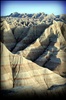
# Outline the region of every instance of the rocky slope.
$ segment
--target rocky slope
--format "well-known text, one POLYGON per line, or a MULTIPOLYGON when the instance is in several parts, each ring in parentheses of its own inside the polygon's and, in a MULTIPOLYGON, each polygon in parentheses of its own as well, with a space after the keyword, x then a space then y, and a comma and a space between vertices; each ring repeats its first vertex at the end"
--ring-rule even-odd
MULTIPOLYGON (((41 95, 42 91, 49 91, 48 89, 52 87, 52 86, 59 86, 63 85, 63 87, 66 82, 66 19, 65 17, 66 15, 62 15, 56 16, 54 14, 48 15, 43 13, 35 14, 22 14, 22 15, 18 13, 13 13, 8 16, 2 18, 1 21, 1 37, 2 35, 1 44, 1 84, 2 90, 9 90, 14 91, 14 88, 17 92, 19 88, 21 85, 22 89, 19 93, 23 92, 24 90, 24 93, 28 92, 30 93, 29 94, 33 93, 33 91, 38 94, 40 93, 41 95), (32 91, 30 92, 28 91, 32 91)), ((53 88, 56 89, 55 87, 53 88)))

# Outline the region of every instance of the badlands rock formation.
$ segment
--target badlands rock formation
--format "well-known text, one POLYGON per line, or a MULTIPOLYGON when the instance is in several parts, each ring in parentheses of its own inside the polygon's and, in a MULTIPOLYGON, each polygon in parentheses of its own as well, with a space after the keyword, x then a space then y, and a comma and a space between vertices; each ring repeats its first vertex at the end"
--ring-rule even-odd
MULTIPOLYGON (((60 85, 60 88, 66 84, 66 25, 66 21, 65 17, 61 16, 62 15, 56 16, 54 14, 48 15, 43 13, 35 14, 23 14, 21 15, 17 13, 15 13, 5 17, 2 17, 1 22, 1 37, 2 35, 1 44, 1 86, 2 90, 8 90, 13 92, 14 91, 21 91, 17 93, 26 93, 26 92, 30 94, 34 92, 34 93, 39 94, 44 93, 41 91, 46 91, 48 92, 50 88, 53 91, 51 87, 56 86, 53 88, 57 91, 56 87, 57 85, 57 89, 60 85), (50 17, 52 19, 49 21, 50 17), (60 21, 57 21, 57 17, 58 19, 60 21), (21 86, 21 90, 20 88, 21 86)), ((65 14, 64 16, 66 16, 65 14)), ((61 90, 62 92, 62 89, 61 90)))
POLYGON ((14 37, 11 29, 10 28, 9 24, 5 21, 3 21, 1 25, 2 25, 1 29, 2 33, 1 32, 2 38, 2 40, 9 50, 10 50, 15 46, 16 42, 15 38, 14 37))

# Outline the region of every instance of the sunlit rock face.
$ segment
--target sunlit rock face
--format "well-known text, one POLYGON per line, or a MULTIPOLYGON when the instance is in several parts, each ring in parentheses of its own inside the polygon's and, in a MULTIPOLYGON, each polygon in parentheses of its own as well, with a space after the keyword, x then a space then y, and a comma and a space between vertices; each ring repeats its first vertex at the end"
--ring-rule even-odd
MULTIPOLYGON (((32 94, 30 93, 34 93, 38 94, 43 92, 41 91, 46 91, 48 92, 50 88, 53 91, 51 87, 55 87, 53 89, 57 90, 56 87, 56 86, 61 88, 61 86, 66 86, 63 84, 66 84, 66 21, 65 17, 66 15, 62 15, 56 16, 54 14, 48 15, 44 13, 34 14, 24 14, 20 15, 19 13, 12 13, 12 14, 8 16, 1 19, 1 34, 2 38, 0 44, 1 42, 1 86, 2 90, 5 90, 18 91, 18 93, 27 93, 32 94), (21 86, 21 90, 20 88, 21 86)), ((60 92, 62 89, 58 91, 60 92)))
POLYGON ((9 23, 8 25, 7 21, 4 21, 0 24, 2 24, 1 31, 2 31, 1 36, 2 34, 2 40, 5 45, 6 45, 9 50, 10 50, 15 46, 16 42, 16 41, 13 34, 11 29, 10 28, 9 23))

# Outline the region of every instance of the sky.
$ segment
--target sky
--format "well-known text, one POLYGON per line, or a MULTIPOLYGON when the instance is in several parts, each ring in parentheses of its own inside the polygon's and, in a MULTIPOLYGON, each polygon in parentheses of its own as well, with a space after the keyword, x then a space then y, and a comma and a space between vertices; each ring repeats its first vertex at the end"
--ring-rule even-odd
POLYGON ((66 2, 66 1, 2 1, 1 4, 1 16, 9 15, 10 14, 14 12, 25 13, 36 13, 43 12, 47 14, 52 14, 52 13, 56 15, 65 14, 66 14, 65 8, 66 10, 66 4, 65 6, 66 2))

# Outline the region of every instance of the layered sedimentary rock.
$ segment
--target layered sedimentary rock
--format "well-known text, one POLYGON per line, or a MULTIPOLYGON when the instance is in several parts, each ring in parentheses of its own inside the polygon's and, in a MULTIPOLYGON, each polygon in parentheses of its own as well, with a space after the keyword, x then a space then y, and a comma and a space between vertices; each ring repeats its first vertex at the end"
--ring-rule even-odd
POLYGON ((12 69, 10 65, 9 54, 10 51, 7 49, 6 50, 6 46, 1 43, 1 53, 0 51, 1 55, 0 53, 1 57, 1 81, 0 79, 1 83, 1 88, 6 89, 4 90, 11 88, 13 88, 13 82, 12 69))
POLYGON ((2 33, 1 34, 2 38, 2 42, 6 45, 9 50, 10 50, 15 46, 16 42, 16 41, 13 34, 11 29, 10 28, 9 24, 5 21, 4 21, 0 24, 2 25, 1 29, 2 33))
POLYGON ((27 34, 27 33, 29 29, 29 27, 25 27, 19 26, 15 28, 14 31, 14 37, 15 37, 17 42, 21 41, 27 34))
POLYGON ((1 85, 2 89, 9 89, 19 86, 24 86, 22 87, 29 86, 30 86, 37 89, 34 89, 37 91, 46 90, 52 86, 53 85, 60 85, 65 84, 66 80, 65 78, 63 78, 59 75, 53 72, 46 68, 44 68, 38 65, 31 61, 26 59, 21 55, 17 54, 12 54, 2 43, 1 46, 2 47, 1 50, 2 55, 1 56, 1 63, 2 61, 1 66, 1 85), (6 58, 6 62, 5 60, 6 58))
POLYGON ((30 44, 36 40, 42 33, 48 26, 48 25, 41 24, 41 25, 34 26, 30 27, 30 28, 27 32, 27 34, 21 41, 17 43, 16 47, 14 48, 12 52, 14 53, 20 50, 22 50, 28 46, 30 44))
POLYGON ((66 67, 62 69, 64 69, 64 71, 61 70, 60 65, 61 67, 63 63, 65 66, 66 59, 65 61, 66 57, 66 50, 65 52, 66 44, 66 27, 65 29, 66 25, 66 24, 62 23, 63 22, 58 22, 54 21, 54 24, 50 26, 50 27, 46 29, 42 36, 40 38, 40 43, 41 41, 43 45, 48 45, 45 51, 36 61, 36 63, 42 66, 45 66, 50 69, 55 70, 55 68, 59 66, 59 70, 58 70, 60 73, 60 69, 62 73, 63 71, 62 75, 65 71, 66 73, 66 67), (49 59, 50 60, 45 60, 45 62, 44 62, 43 58, 46 59, 46 56, 48 59, 49 56, 49 59), (50 54, 47 53, 50 52, 50 54), (45 55, 48 55, 48 58, 47 56, 45 55))
MULTIPOLYGON (((1 86, 2 90, 14 90, 16 91, 20 89, 20 88, 22 89, 21 91, 25 93, 26 91, 31 93, 35 92, 37 93, 43 91, 48 91, 51 87, 56 86, 58 86, 57 87, 65 84, 66 82, 66 30, 65 17, 61 16, 56 16, 52 14, 51 17, 47 15, 41 14, 41 13, 37 15, 30 15, 24 14, 24 16, 16 13, 14 14, 11 14, 15 16, 15 14, 23 17, 19 19, 17 18, 8 17, 4 18, 4 21, 2 21, 1 26, 1 30, 2 38, 3 38, 1 42, 1 80, 1 86), (52 16, 51 22, 50 24, 49 20, 52 16), (25 23, 25 17, 26 19, 28 15, 28 20, 27 18, 25 23), (58 19, 59 21, 54 21, 58 19), (61 17, 61 20, 59 20, 60 19, 61 17), (47 18, 47 23, 46 21, 47 18)), ((54 89, 56 89, 55 87, 54 89)))
MULTIPOLYGON (((40 66, 44 66, 52 70, 56 70, 54 69, 59 66, 60 69, 57 71, 60 71, 61 69, 60 67, 62 64, 65 65, 66 59, 65 61, 66 55, 65 49, 66 47, 66 35, 65 37, 66 33, 65 35, 66 29, 65 30, 66 24, 62 23, 63 22, 58 22, 54 21, 52 25, 44 31, 44 32, 35 42, 30 45, 25 49, 21 52, 18 53, 20 53, 26 58, 30 60, 35 61, 35 63, 39 64, 40 66), (61 28, 64 27, 63 29, 61 28)), ((66 72, 66 67, 62 68, 65 70, 63 71, 63 69, 61 72, 66 72)), ((63 73, 62 74, 63 76, 63 73)))

